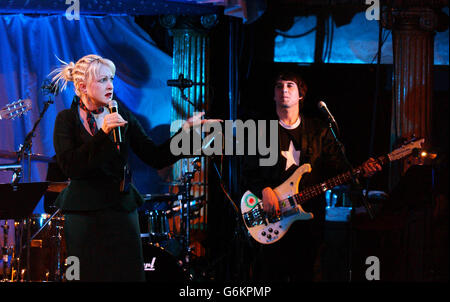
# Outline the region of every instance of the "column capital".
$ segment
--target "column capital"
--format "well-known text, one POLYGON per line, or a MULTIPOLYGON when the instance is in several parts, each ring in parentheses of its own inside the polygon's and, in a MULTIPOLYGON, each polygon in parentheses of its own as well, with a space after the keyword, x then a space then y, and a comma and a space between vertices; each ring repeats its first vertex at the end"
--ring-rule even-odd
POLYGON ((198 34, 203 34, 207 35, 211 29, 217 25, 219 18, 218 14, 211 14, 207 15, 192 16, 178 15, 166 15, 160 16, 159 21, 161 25, 171 31, 194 32, 198 34))
POLYGON ((438 25, 438 16, 433 9, 429 8, 391 8, 383 10, 381 21, 383 26, 388 29, 395 30, 407 30, 416 31, 433 32, 437 29, 438 25))

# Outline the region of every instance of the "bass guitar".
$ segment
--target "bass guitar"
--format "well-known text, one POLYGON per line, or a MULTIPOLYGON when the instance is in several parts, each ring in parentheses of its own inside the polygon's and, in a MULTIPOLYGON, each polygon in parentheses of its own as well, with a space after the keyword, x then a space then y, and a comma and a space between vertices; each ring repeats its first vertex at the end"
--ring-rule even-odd
MULTIPOLYGON (((240 208, 245 225, 252 237, 258 242, 264 244, 271 244, 276 242, 282 238, 287 232, 292 224, 298 220, 308 220, 313 218, 313 214, 304 211, 301 205, 305 202, 319 195, 336 186, 349 182, 355 177, 361 176, 362 170, 362 166, 327 180, 319 184, 304 189, 298 192, 298 186, 304 174, 312 171, 310 164, 303 164, 283 183, 274 189, 279 204, 280 214, 275 216, 269 216, 264 212, 262 201, 250 191, 246 191, 241 199, 240 208)), ((424 139, 419 139, 404 145, 388 154, 377 158, 378 163, 381 165, 403 158, 411 154, 415 150, 421 149, 424 139)))

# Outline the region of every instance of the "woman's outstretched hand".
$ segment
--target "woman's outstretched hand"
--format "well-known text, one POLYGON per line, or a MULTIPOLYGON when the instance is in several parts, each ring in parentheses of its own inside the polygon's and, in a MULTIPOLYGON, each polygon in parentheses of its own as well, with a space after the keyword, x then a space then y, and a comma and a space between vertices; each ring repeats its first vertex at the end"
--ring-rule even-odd
POLYGON ((200 125, 221 122, 223 122, 223 120, 219 119, 202 119, 202 117, 205 113, 206 112, 201 112, 191 117, 184 123, 182 127, 184 131, 189 131, 192 127, 200 125))

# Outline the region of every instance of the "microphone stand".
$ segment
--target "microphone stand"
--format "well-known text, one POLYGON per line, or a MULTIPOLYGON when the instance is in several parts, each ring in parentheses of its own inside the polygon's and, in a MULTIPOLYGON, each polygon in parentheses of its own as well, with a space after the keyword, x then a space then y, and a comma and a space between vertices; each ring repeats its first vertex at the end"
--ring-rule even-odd
MULTIPOLYGON (((348 167, 351 172, 353 168, 353 167, 349 161, 345 153, 343 144, 341 143, 336 134, 332 126, 332 125, 331 121, 329 124, 329 128, 340 150, 340 151, 345 163, 348 167)), ((365 207, 371 219, 375 218, 374 217, 372 206, 370 204, 367 199, 368 191, 367 189, 365 194, 361 191, 362 200, 365 207)), ((361 187, 359 180, 355 177, 353 173, 351 173, 353 183, 362 190, 361 187)))
MULTIPOLYGON (((368 190, 366 190, 366 196, 362 191, 360 183, 353 173, 353 167, 349 161, 345 153, 344 147, 333 128, 333 124, 330 120, 328 127, 331 132, 340 151, 343 159, 349 170, 352 177, 352 181, 354 185, 361 190, 361 195, 363 203, 371 219, 373 219, 374 215, 370 204, 367 200, 368 190)), ((353 281, 352 280, 352 263, 353 233, 353 224, 352 224, 354 213, 354 206, 352 201, 352 207, 350 211, 349 227, 350 231, 349 240, 348 264, 349 282, 353 281)), ((336 128, 339 129, 336 124, 336 128)))
MULTIPOLYGON (((21 144, 17 153, 18 158, 17 159, 17 163, 23 162, 24 156, 27 155, 28 175, 28 182, 31 182, 31 157, 32 139, 35 135, 36 129, 50 105, 54 103, 50 95, 48 100, 44 103, 44 107, 40 114, 38 120, 34 124, 32 129, 26 136, 23 144, 21 144)), ((27 227, 27 234, 26 257, 26 277, 27 281, 30 281, 30 245, 31 241, 30 236, 30 228, 31 220, 28 218, 26 223, 27 227)), ((12 183, 15 184, 19 183, 23 175, 22 176, 23 167, 19 172, 19 174, 14 174, 12 183)), ((46 87, 42 87, 44 91, 50 91, 46 94, 56 93, 46 87)), ((19 259, 20 259, 23 247, 18 247, 19 251, 19 259)), ((19 260, 18 268, 18 272, 20 268, 20 260, 19 260)))

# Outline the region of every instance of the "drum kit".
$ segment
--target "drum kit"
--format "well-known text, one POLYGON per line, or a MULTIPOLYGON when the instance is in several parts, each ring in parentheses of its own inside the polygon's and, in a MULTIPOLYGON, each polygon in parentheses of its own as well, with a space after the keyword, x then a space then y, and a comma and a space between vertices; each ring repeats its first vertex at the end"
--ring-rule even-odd
POLYGON ((158 282, 171 281, 186 281, 193 278, 191 267, 193 252, 191 244, 191 220, 199 216, 202 209, 205 205, 205 201, 204 196, 196 197, 192 197, 190 193, 193 185, 203 185, 199 183, 192 182, 194 175, 198 170, 199 166, 195 160, 193 164, 194 168, 193 172, 185 172, 182 181, 169 183, 172 186, 177 186, 181 193, 179 194, 148 194, 144 195, 145 205, 149 205, 151 209, 142 209, 139 214, 144 261, 144 269, 147 281, 157 280, 158 282))

